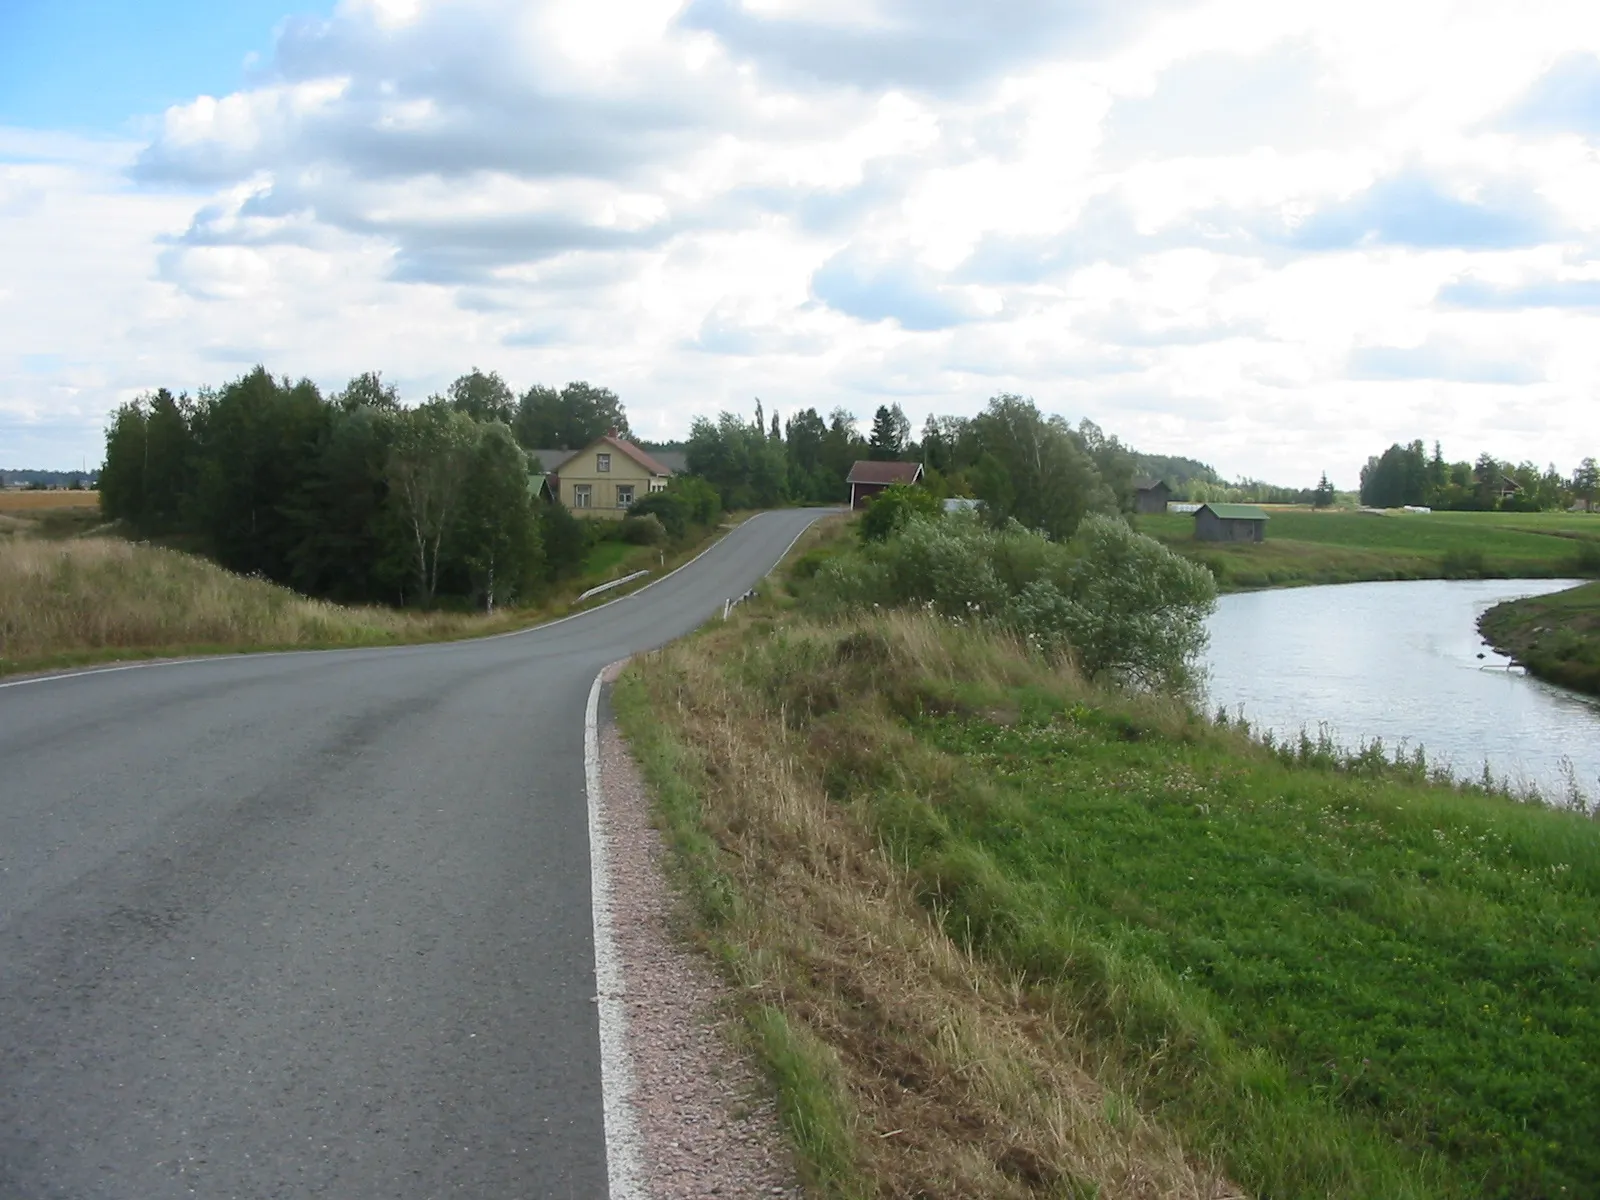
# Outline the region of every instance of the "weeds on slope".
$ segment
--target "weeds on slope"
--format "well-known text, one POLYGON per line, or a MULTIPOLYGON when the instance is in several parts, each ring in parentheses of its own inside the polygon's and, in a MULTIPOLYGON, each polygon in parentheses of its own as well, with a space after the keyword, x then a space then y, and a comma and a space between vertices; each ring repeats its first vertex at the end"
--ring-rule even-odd
MULTIPOLYGON (((652 657, 625 675, 614 697, 619 719, 655 788, 702 934, 747 999, 752 1036, 779 1086, 784 1115, 817 1195, 844 1197, 1238 1196, 1209 1162, 1191 1156, 1122 1089, 1102 1082, 1074 1042, 1072 1024, 1010 970, 964 948, 918 900, 906 865, 888 852, 869 812, 831 796, 805 729, 775 717, 771 701, 740 674, 746 623, 738 622, 652 657)), ((800 711, 822 699, 803 688, 780 704, 800 711)), ((1003 655, 989 665, 1006 672, 1003 655)))

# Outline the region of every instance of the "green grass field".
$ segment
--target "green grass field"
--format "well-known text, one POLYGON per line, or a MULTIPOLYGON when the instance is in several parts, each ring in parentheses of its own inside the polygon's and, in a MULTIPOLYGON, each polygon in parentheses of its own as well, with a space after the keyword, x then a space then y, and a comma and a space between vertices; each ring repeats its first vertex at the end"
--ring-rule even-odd
POLYGON ((1236 589, 1363 580, 1451 577, 1547 577, 1600 574, 1600 514, 1544 513, 1531 514, 1491 513, 1376 514, 1271 508, 1265 543, 1232 545, 1194 541, 1194 517, 1183 514, 1138 517, 1138 528, 1182 553, 1208 565, 1223 588, 1236 589))
POLYGON ((1600 824, 1586 817, 1422 781, 1413 769, 1340 759, 1325 747, 1274 752, 1171 701, 1102 692, 1005 641, 917 614, 819 623, 753 608, 732 625, 670 649, 640 665, 628 719, 661 785, 700 797, 677 811, 713 908, 740 930, 739 980, 815 1041, 848 1122, 856 1195, 1120 1195, 1116 1164, 1082 1150, 1141 1119, 1177 1139, 1188 1161, 1214 1165, 1249 1195, 1284 1197, 1544 1197, 1591 1195, 1600 1171, 1600 824), (890 980, 873 979, 874 963, 898 962, 893 941, 841 917, 905 895, 976 965, 960 988, 899 962, 890 980), (1037 1122, 1033 1091, 1062 1059, 1084 1065, 1106 1098, 1068 1122, 1037 1122), (1027 1067, 977 1057, 958 1032, 1011 1021, 1028 1030, 1037 1055, 1027 1067), (1030 1170, 994 1184, 958 1174, 1005 1143, 1028 1147, 1030 1170))
POLYGON ((1559 684, 1600 696, 1600 583, 1592 583, 1558 593, 1502 603, 1485 613, 1479 624, 1484 635, 1500 652, 1510 654, 1536 675, 1559 684))

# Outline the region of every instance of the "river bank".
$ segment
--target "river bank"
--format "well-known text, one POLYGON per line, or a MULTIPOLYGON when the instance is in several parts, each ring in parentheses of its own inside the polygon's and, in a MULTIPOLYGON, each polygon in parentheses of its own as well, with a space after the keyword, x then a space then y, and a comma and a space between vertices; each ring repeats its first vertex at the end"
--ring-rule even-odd
POLYGON ((1326 737, 1352 752, 1378 742, 1387 757, 1425 755, 1429 772, 1479 783, 1487 777, 1511 793, 1533 790, 1552 801, 1581 807, 1600 801, 1600 704, 1526 676, 1512 661, 1486 645, 1478 631, 1479 616, 1502 601, 1559 594, 1572 580, 1435 580, 1256 590, 1221 596, 1207 626, 1209 641, 1204 653, 1206 710, 1244 716, 1258 735, 1291 742, 1326 737))
POLYGON ((1600 515, 1565 513, 1375 513, 1270 507, 1266 541, 1258 543, 1195 542, 1193 518, 1179 513, 1136 518, 1137 528, 1210 569, 1222 591, 1337 583, 1445 578, 1546 578, 1600 575, 1600 515))
POLYGON ((1578 1195, 1600 1172, 1586 1097, 1600 1092, 1600 825, 1581 816, 1429 780, 1425 768, 1309 741, 1269 747, 1176 699, 1099 687, 1006 636, 924 612, 818 617, 779 594, 630 668, 616 694, 617 715, 656 792, 701 937, 739 987, 752 1036, 780 1090, 784 1115, 817 1194, 835 1196, 1137 1194, 1392 1197, 1578 1195))
POLYGON ((1593 583, 1550 595, 1520 599, 1499 604, 1484 613, 1478 625, 1484 637, 1496 650, 1513 658, 1535 676, 1590 695, 1600 696, 1600 583, 1593 583))

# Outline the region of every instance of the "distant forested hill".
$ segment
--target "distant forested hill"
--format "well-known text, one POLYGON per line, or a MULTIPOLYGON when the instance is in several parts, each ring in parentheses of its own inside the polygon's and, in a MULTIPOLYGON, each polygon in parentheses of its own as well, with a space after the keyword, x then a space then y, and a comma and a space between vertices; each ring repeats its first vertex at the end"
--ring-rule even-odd
POLYGON ((1156 455, 1135 452, 1136 473, 1140 476, 1164 480, 1176 490, 1191 481, 1219 484, 1225 482, 1212 467, 1199 461, 1179 456, 1156 455))

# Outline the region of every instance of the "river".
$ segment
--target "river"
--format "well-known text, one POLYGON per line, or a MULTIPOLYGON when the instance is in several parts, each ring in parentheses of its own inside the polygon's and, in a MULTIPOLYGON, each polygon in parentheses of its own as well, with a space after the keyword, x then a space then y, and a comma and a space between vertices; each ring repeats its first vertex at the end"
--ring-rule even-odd
POLYGON ((1530 677, 1482 641, 1475 624, 1482 611, 1503 600, 1561 590, 1576 580, 1428 580, 1296 588, 1224 595, 1209 625, 1207 694, 1210 712, 1220 706, 1281 738, 1297 739, 1302 729, 1315 738, 1321 730, 1349 749, 1380 738, 1392 757, 1395 747, 1423 747, 1429 762, 1446 764, 1459 778, 1480 779, 1484 767, 1516 787, 1532 786, 1554 801, 1568 796, 1574 783, 1590 800, 1600 799, 1600 702, 1530 677))

